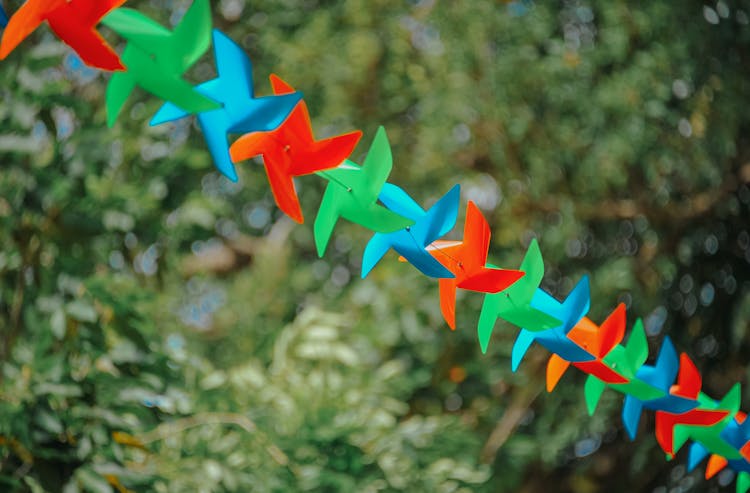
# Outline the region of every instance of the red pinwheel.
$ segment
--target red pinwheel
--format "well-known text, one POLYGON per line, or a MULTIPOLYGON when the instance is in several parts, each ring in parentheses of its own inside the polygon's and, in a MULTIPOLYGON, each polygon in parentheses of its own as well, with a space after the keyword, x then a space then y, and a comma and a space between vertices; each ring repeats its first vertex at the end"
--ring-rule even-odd
MULTIPOLYGON (((686 412, 677 414, 660 411, 655 412, 655 433, 657 441, 666 453, 673 456, 682 444, 693 435, 699 435, 701 443, 710 443, 712 449, 720 448, 725 454, 737 453, 731 445, 725 443, 719 435, 724 428, 724 420, 737 412, 730 409, 734 407, 739 408, 739 386, 732 389, 722 401, 709 407, 704 403, 699 407, 686 412), (681 435, 679 439, 675 440, 675 428, 681 424, 681 435)), ((690 399, 699 399, 702 380, 700 373, 690 358, 684 352, 680 358, 680 370, 677 382, 670 390, 671 394, 690 399)))
MULTIPOLYGON (((629 381, 603 360, 616 345, 622 341, 625 332, 626 318, 626 310, 625 305, 621 303, 599 327, 586 316, 568 333, 568 338, 593 355, 595 359, 590 361, 574 362, 573 365, 586 373, 593 375, 606 383, 615 384, 625 383, 629 381)), ((548 361, 547 372, 547 390, 551 392, 571 363, 554 353, 548 361)))
POLYGON ((107 43, 95 28, 98 23, 108 12, 124 4, 126 0, 27 0, 10 19, 0 42, 0 60, 4 58, 43 22, 47 21, 51 29, 61 40, 72 48, 87 65, 104 70, 112 71, 125 69, 118 55, 107 43))
POLYGON ((477 206, 469 200, 466 216, 463 241, 459 243, 453 242, 434 242, 429 248, 430 253, 456 277, 439 279, 441 310, 446 321, 452 330, 455 330, 455 304, 457 288, 486 293, 497 293, 507 288, 523 276, 525 272, 514 270, 509 270, 486 267, 487 258, 491 233, 488 223, 477 206))
MULTIPOLYGON (((230 156, 234 163, 259 155, 263 157, 264 165, 277 206, 298 223, 304 222, 299 200, 294 186, 293 177, 305 175, 337 167, 352 153, 362 135, 361 130, 321 140, 315 140, 308 111, 304 101, 300 101, 281 125, 272 131, 248 133, 236 140, 230 148, 230 156)), ((270 76, 274 95, 294 93, 294 89, 275 75, 270 76)))

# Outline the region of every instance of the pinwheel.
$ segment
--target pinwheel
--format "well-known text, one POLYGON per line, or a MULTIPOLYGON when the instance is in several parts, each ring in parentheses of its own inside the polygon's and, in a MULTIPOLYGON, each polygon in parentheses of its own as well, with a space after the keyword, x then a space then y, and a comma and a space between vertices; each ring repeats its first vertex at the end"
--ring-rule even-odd
POLYGON ((392 168, 392 156, 390 146, 384 128, 380 127, 377 132, 366 158, 361 167, 348 160, 337 169, 317 173, 329 181, 327 186, 314 225, 314 234, 318 255, 323 256, 336 224, 341 217, 377 232, 390 233, 413 225, 414 221, 377 204, 378 197, 392 168))
POLYGON ((0 44, 0 60, 4 59, 27 37, 43 23, 47 22, 50 28, 59 38, 76 52, 83 62, 92 67, 110 71, 121 70, 125 68, 117 54, 95 28, 105 15, 124 4, 126 0, 28 0, 8 19, 0 6, 0 25, 5 26, 0 44))
POLYGON ((482 352, 486 353, 496 320, 499 318, 532 332, 550 329, 560 325, 561 321, 532 306, 531 302, 538 289, 544 275, 544 264, 537 240, 533 239, 519 268, 525 275, 501 293, 491 294, 486 295, 483 303, 478 326, 478 338, 482 352))
MULTIPOLYGON (((301 100, 285 120, 275 130, 252 132, 239 137, 229 149, 231 160, 235 163, 260 155, 263 159, 264 166, 275 201, 279 208, 298 223, 304 223, 303 215, 294 185, 293 177, 307 175, 339 166, 345 159, 349 157, 362 136, 362 131, 357 131, 321 140, 315 140, 306 104, 301 100)), ((294 90, 280 78, 270 75, 274 95, 293 94, 294 90)))
MULTIPOLYGON (((299 92, 255 98, 252 77, 252 65, 250 60, 241 48, 228 37, 217 30, 213 30, 213 39, 218 77, 195 87, 197 92, 222 104, 219 108, 206 111, 199 111, 197 118, 217 169, 232 181, 237 181, 238 177, 230 156, 227 133, 244 133, 273 130, 282 123, 302 97, 299 92)), ((150 124, 156 125, 189 116, 190 112, 173 103, 165 103, 153 117, 150 124)))
POLYGON ((456 277, 426 250, 429 245, 449 232, 454 226, 457 218, 460 188, 457 184, 427 211, 423 210, 407 193, 397 186, 386 183, 379 196, 380 201, 389 209, 414 221, 413 225, 392 233, 376 233, 365 247, 362 264, 363 279, 382 258, 391 247, 413 266, 427 276, 441 278, 456 277))
POLYGON ((122 58, 128 71, 113 74, 107 87, 106 98, 107 124, 112 127, 124 104, 136 85, 164 100, 172 102, 187 111, 196 112, 219 108, 219 103, 195 90, 181 76, 207 51, 210 41, 211 20, 209 0, 195 0, 172 32, 134 9, 120 8, 103 18, 102 23, 123 37, 127 42, 122 58))
POLYGON ((474 202, 468 201, 463 238, 462 242, 434 242, 430 249, 431 254, 453 274, 454 278, 444 278, 439 280, 440 305, 445 320, 453 331, 456 327, 455 314, 456 288, 485 293, 498 293, 510 286, 525 274, 520 271, 487 267, 487 259, 491 233, 488 223, 474 202))

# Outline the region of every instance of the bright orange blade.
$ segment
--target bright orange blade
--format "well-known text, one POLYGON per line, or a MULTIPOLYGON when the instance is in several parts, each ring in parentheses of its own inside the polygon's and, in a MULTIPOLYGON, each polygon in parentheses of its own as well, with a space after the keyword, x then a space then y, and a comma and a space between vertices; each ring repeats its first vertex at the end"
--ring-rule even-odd
POLYGON ((29 0, 22 5, 11 17, 3 32, 2 41, 0 41, 0 60, 5 58, 11 52, 45 20, 49 12, 66 5, 66 0, 53 0, 49 1, 41 0, 29 0))
POLYGON ((456 289, 456 283, 455 279, 440 279, 439 284, 440 301, 441 311, 446 322, 453 331, 456 328, 455 315, 456 289))
POLYGON ((548 392, 552 392, 567 369, 570 366, 570 362, 566 361, 556 354, 552 354, 548 361, 546 372, 546 386, 548 392))
POLYGON ((706 479, 710 479, 723 469, 728 465, 728 460, 720 455, 714 454, 710 456, 706 469, 705 476, 706 479))

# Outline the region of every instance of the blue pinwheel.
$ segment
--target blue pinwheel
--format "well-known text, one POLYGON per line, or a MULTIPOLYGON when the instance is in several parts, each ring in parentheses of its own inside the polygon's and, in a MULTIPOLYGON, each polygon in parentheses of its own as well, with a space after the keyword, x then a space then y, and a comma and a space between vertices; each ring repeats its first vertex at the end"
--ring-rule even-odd
POLYGON ((553 353, 570 362, 579 362, 595 360, 594 356, 566 336, 570 331, 588 313, 590 306, 590 290, 588 277, 584 275, 565 300, 561 302, 541 289, 536 290, 530 306, 560 321, 560 324, 552 328, 540 331, 532 331, 522 328, 517 337, 512 350, 512 370, 516 371, 523 357, 533 342, 537 342, 553 353))
POLYGON ((635 439, 640 418, 643 408, 677 414, 686 412, 698 406, 698 401, 671 394, 670 389, 676 379, 679 369, 679 362, 677 353, 674 346, 669 337, 665 337, 655 365, 643 365, 636 373, 635 378, 644 382, 664 392, 663 396, 649 400, 641 400, 631 395, 626 395, 622 412, 622 417, 625 428, 631 440, 635 439))
MULTIPOLYGON (((217 169, 232 181, 237 181, 238 177, 230 157, 227 137, 227 133, 244 133, 273 130, 282 123, 302 97, 301 92, 255 98, 252 79, 252 65, 250 60, 239 46, 219 30, 214 29, 212 33, 217 68, 219 76, 215 79, 208 81, 195 87, 198 92, 222 104, 221 108, 198 113, 197 118, 217 169)), ((189 116, 188 112, 171 103, 166 103, 159 109, 150 122, 152 126, 189 116)))
POLYGON ((361 275, 364 279, 391 247, 425 275, 437 278, 454 278, 453 274, 425 249, 433 242, 446 234, 454 227, 457 217, 460 194, 460 186, 456 185, 427 211, 423 210, 405 191, 397 186, 385 183, 379 195, 379 200, 391 211, 414 221, 413 225, 392 233, 376 233, 371 239, 364 250, 361 275))

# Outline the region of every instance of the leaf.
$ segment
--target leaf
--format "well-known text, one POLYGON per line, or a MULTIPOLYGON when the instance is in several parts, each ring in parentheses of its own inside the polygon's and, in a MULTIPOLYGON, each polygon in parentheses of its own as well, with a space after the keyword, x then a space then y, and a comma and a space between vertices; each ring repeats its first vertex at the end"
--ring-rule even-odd
POLYGON ((65 335, 66 329, 66 319, 65 312, 61 309, 56 309, 52 314, 50 318, 50 328, 54 336, 59 340, 63 339, 65 335))
POLYGON ((55 435, 63 433, 64 429, 63 425, 59 417, 49 412, 44 410, 40 410, 36 415, 36 422, 42 429, 47 431, 55 435))
POLYGON ((76 300, 66 304, 66 312, 73 318, 80 321, 94 323, 97 319, 97 313, 93 305, 83 300, 76 300))
POLYGON ((22 479, 30 489, 32 493, 46 493, 43 487, 39 484, 37 480, 32 477, 27 475, 22 479))
POLYGON ((101 476, 92 470, 85 467, 82 467, 76 470, 75 476, 83 488, 83 491, 90 493, 114 493, 112 486, 101 476))
POLYGON ((222 371, 214 371, 202 379, 200 383, 200 387, 205 390, 214 389, 223 386, 227 379, 226 373, 222 371))

